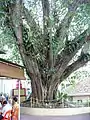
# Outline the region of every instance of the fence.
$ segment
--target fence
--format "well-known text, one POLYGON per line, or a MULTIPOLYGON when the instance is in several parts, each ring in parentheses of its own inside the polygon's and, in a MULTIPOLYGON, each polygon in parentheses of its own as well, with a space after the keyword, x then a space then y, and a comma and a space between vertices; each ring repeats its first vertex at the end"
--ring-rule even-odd
POLYGON ((41 101, 37 99, 31 98, 31 99, 26 101, 22 103, 21 104, 22 107, 26 107, 37 108, 72 108, 85 107, 90 107, 90 101, 87 101, 79 103, 76 101, 67 101, 66 99, 58 100, 54 99, 56 100, 41 100, 41 101))

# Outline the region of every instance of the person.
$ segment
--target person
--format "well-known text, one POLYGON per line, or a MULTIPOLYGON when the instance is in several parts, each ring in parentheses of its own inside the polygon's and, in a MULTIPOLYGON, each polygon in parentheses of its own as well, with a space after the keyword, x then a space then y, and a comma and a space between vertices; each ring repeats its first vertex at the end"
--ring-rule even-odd
POLYGON ((17 108, 19 108, 18 100, 17 97, 14 97, 13 100, 13 111, 17 108))
POLYGON ((4 93, 3 98, 7 100, 5 101, 8 101, 8 94, 4 93))
POLYGON ((4 95, 2 94, 1 98, 2 96, 2 104, 5 100, 6 102, 6 99, 4 95))
POLYGON ((8 102, 12 107, 12 99, 10 97, 8 100, 8 102))
POLYGON ((2 111, 2 105, 3 99, 1 95, 0 98, 0 115, 2 111))
POLYGON ((2 100, 0 100, 0 115, 2 112, 2 100))
POLYGON ((9 100, 9 96, 7 92, 6 97, 5 95, 7 102, 9 100))
MULTIPOLYGON (((0 119, 1 120, 3 119, 7 111, 8 112, 10 110, 12 110, 12 108, 8 103, 7 105, 7 101, 4 101, 3 103, 3 107, 1 112, 0 119)), ((7 118, 7 117, 6 116, 6 118, 7 118)))
POLYGON ((16 117, 18 119, 19 106, 17 97, 15 97, 14 96, 13 101, 12 114, 12 118, 16 117))

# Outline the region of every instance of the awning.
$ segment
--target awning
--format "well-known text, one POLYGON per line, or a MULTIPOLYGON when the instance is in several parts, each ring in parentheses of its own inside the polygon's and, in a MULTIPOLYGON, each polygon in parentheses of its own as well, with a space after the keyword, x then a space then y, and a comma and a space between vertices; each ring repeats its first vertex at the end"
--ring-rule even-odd
POLYGON ((25 80, 24 73, 24 69, 21 67, 17 65, 15 65, 12 63, 13 64, 6 62, 0 62, 0 76, 5 77, 7 77, 17 79, 25 80))

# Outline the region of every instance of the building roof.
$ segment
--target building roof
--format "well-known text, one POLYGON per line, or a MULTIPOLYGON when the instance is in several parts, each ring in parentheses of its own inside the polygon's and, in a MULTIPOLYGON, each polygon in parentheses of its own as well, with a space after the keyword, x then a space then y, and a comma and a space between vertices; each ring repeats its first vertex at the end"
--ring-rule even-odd
POLYGON ((0 59, 0 77, 7 77, 15 79, 25 80, 24 71, 24 70, 23 66, 21 66, 15 63, 10 62, 1 58, 0 59))
POLYGON ((90 95, 90 78, 86 78, 88 79, 82 80, 75 85, 71 86, 70 86, 63 91, 65 93, 69 95, 70 96, 78 96, 82 95, 80 96, 85 95, 90 95))
POLYGON ((14 63, 5 59, 1 58, 0 57, 0 61, 6 63, 16 66, 23 68, 25 68, 25 67, 20 65, 16 63, 14 63))

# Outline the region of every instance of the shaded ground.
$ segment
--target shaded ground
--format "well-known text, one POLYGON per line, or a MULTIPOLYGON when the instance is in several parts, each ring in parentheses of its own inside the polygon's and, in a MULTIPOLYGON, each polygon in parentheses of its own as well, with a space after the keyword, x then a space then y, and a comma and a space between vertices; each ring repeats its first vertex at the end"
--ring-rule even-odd
POLYGON ((33 116, 25 115, 21 115, 21 120, 90 120, 90 114, 85 114, 81 115, 77 115, 71 116, 67 116, 63 117, 65 116, 60 117, 60 116, 57 117, 53 116, 55 117, 49 116, 33 116))

